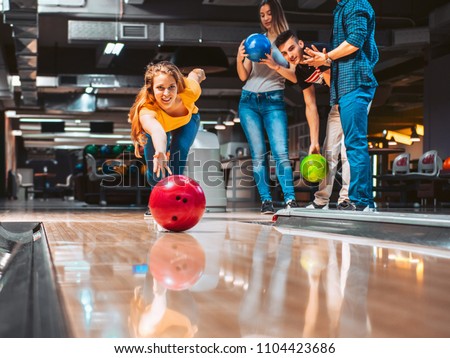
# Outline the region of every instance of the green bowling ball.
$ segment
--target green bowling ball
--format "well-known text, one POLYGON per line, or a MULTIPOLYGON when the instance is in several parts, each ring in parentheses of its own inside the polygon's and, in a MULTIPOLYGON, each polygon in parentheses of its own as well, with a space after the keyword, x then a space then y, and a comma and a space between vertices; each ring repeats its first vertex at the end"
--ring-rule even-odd
POLYGON ((91 154, 91 155, 95 156, 98 152, 98 146, 93 144, 92 144, 85 146, 85 153, 91 154))
POLYGON ((112 153, 117 156, 121 154, 124 150, 124 146, 123 146, 119 144, 115 145, 112 149, 112 153))
POLYGON ((316 183, 321 181, 326 177, 328 168, 326 158, 319 154, 312 154, 305 157, 302 161, 300 165, 300 171, 304 179, 312 183, 316 183))

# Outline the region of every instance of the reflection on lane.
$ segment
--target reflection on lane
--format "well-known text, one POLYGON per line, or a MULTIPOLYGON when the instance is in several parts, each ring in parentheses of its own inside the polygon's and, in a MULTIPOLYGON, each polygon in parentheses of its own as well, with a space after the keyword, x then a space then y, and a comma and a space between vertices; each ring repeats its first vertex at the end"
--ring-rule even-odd
POLYGON ((156 240, 150 250, 149 257, 149 269, 146 274, 144 284, 135 288, 133 298, 130 305, 130 334, 135 337, 159 337, 186 338, 193 337, 197 331, 197 305, 189 289, 199 281, 205 269, 205 253, 199 242, 189 234, 181 233, 166 233, 156 240))
MULTIPOLYGON (((184 233, 156 233, 151 225, 136 224, 131 231, 128 223, 109 223, 108 235, 100 231, 88 239, 84 235, 81 243, 71 239, 61 243, 54 254, 59 279, 67 302, 71 302, 71 319, 85 324, 76 331, 79 336, 202 337, 450 337, 450 279, 450 257, 435 249, 426 251, 417 246, 353 236, 337 235, 226 220, 209 220, 184 233), (89 295, 79 295, 85 289, 91 290, 89 295), (82 299, 82 306, 75 302, 82 299)), ((68 225, 79 227, 72 222, 58 232, 68 232, 68 225)))

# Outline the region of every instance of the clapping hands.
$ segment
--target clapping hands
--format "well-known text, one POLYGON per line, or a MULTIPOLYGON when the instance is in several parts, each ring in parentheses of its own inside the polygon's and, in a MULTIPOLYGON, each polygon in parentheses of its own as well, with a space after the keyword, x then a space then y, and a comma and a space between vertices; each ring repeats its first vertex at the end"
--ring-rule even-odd
POLYGON ((306 55, 304 55, 302 63, 310 66, 319 67, 325 64, 327 56, 326 55, 327 52, 325 48, 324 48, 322 52, 319 51, 316 46, 312 45, 311 48, 305 47, 304 51, 306 55))

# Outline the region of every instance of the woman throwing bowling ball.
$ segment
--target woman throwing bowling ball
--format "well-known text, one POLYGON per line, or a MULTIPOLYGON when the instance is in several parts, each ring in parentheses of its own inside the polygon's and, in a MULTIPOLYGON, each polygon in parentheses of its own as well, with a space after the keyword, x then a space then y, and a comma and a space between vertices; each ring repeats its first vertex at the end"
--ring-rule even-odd
POLYGON ((261 214, 274 214, 274 209, 269 184, 268 157, 268 149, 265 143, 265 134, 267 133, 271 152, 276 164, 276 175, 283 191, 286 208, 297 207, 293 184, 293 174, 289 158, 288 149, 287 118, 284 99, 285 78, 296 82, 294 67, 290 66, 273 43, 277 36, 289 28, 281 6, 277 0, 262 0, 259 6, 259 15, 261 27, 272 45, 271 52, 258 62, 253 62, 249 59, 244 46, 245 40, 240 44, 237 55, 237 70, 240 80, 246 81, 242 91, 239 106, 239 114, 244 132, 249 143, 253 166, 253 175, 262 201, 261 214))
POLYGON ((206 78, 205 73, 202 69, 194 69, 185 78, 179 69, 172 63, 164 61, 148 65, 145 75, 145 82, 129 112, 129 120, 131 124, 131 136, 135 146, 135 155, 140 159, 139 146, 144 147, 144 155, 147 166, 147 178, 151 186, 155 185, 159 179, 163 178, 167 174, 183 174, 186 163, 188 153, 198 131, 200 120, 198 109, 195 103, 201 95, 200 83, 206 78))

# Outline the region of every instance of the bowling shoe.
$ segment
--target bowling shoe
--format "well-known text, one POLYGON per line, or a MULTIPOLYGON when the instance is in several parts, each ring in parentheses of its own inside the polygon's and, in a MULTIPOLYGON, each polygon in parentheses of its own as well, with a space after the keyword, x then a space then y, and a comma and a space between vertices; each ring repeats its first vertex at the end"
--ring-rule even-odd
POLYGON ((349 201, 344 201, 340 203, 339 203, 337 207, 338 210, 349 211, 355 211, 370 212, 374 212, 377 210, 374 208, 372 208, 368 206, 358 206, 353 203, 349 201))
POLYGON ((285 209, 299 208, 297 207, 299 207, 296 201, 294 200, 289 200, 289 201, 285 203, 285 209))
POLYGON ((304 207, 307 209, 319 209, 328 210, 329 208, 329 204, 320 205, 315 203, 314 201, 313 201, 304 207))
POLYGON ((351 201, 344 200, 344 201, 338 204, 337 206, 337 210, 346 211, 356 211, 356 207, 354 203, 350 202, 351 201))
POLYGON ((274 214, 275 211, 273 206, 273 202, 269 200, 267 200, 263 202, 261 208, 261 214, 274 214))

